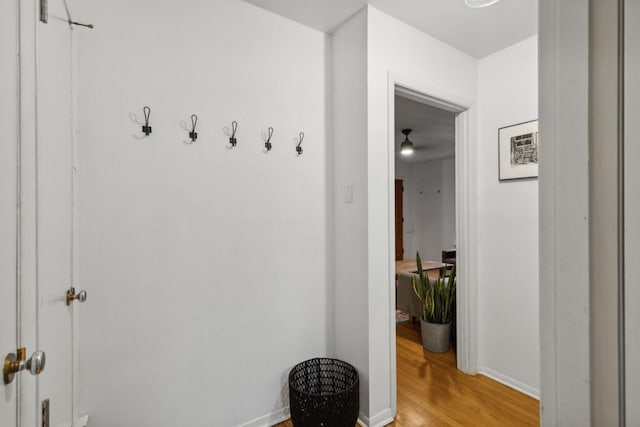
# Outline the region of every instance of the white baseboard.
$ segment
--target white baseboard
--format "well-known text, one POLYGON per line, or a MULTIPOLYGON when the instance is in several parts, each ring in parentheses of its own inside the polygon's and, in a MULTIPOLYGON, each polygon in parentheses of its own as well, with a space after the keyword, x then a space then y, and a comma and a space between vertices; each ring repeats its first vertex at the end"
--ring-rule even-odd
POLYGON ((288 406, 273 412, 257 418, 250 421, 241 425, 241 427, 270 427, 282 422, 290 418, 290 409, 288 406))
POLYGON ((358 424, 364 427, 382 427, 392 423, 394 419, 393 414, 391 408, 387 408, 374 416, 370 418, 360 412, 358 420, 358 424))
POLYGON ((539 389, 530 386, 514 379, 508 376, 481 365, 478 365, 478 373, 482 374, 509 387, 521 392, 529 396, 539 400, 540 393, 539 389))
MULTIPOLYGON (((257 418, 241 425, 240 427, 270 427, 282 422, 290 418, 290 407, 286 407, 281 409, 257 418)), ((391 409, 387 408, 370 419, 361 412, 360 411, 357 423, 364 427, 383 427, 393 422, 394 418, 391 409)))
POLYGON ((77 419, 75 421, 73 424, 73 427, 88 427, 88 421, 89 417, 88 414, 84 414, 86 415, 81 416, 77 419))

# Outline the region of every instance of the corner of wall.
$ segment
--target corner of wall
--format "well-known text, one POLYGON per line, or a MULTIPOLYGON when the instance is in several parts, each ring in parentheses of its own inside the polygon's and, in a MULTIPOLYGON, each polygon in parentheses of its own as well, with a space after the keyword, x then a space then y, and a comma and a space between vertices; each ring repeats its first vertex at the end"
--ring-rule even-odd
POLYGON ((361 385, 360 408, 366 414, 369 410, 369 368, 368 304, 369 298, 367 267, 367 152, 367 79, 367 8, 363 8, 342 24, 332 35, 332 50, 333 88, 332 92, 333 114, 333 143, 337 149, 333 152, 333 244, 334 280, 333 303, 334 325, 333 348, 335 356, 353 365, 359 372, 361 385))
POLYGON ((335 249, 335 182, 333 160, 336 150, 334 139, 334 108, 333 53, 333 35, 325 35, 325 129, 326 141, 325 160, 326 170, 325 181, 326 195, 325 212, 327 236, 326 252, 327 290, 327 301, 331 302, 327 306, 327 355, 335 357, 335 342, 336 332, 335 311, 334 307, 336 278, 334 253, 335 249))

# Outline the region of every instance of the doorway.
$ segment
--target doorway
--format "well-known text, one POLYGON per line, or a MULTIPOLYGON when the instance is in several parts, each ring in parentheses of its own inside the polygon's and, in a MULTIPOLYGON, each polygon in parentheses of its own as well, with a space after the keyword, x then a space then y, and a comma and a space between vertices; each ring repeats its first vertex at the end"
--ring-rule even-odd
MULTIPOLYGON (((414 292, 413 282, 418 276, 414 273, 417 269, 416 258, 420 256, 423 268, 430 279, 451 275, 456 256, 455 156, 455 129, 456 113, 395 93, 395 184, 396 300, 396 323, 397 351, 396 356, 400 399, 404 395, 402 387, 413 387, 406 376, 401 374, 412 358, 419 358, 423 355, 421 329, 422 304, 414 292)), ((444 363, 435 365, 452 369, 456 368, 455 339, 455 305, 453 301, 450 315, 452 332, 447 338, 449 344, 443 354, 424 352, 425 360, 430 362, 432 357, 444 363)), ((419 381, 418 377, 407 375, 414 381, 419 381)))
MULTIPOLYGON (((456 256, 457 280, 456 300, 457 300, 456 331, 457 341, 455 367, 466 374, 475 374, 477 369, 475 344, 476 340, 475 322, 471 319, 475 316, 475 293, 469 283, 468 273, 474 256, 469 256, 473 246, 470 242, 469 223, 471 204, 468 177, 473 175, 469 161, 470 134, 469 129, 471 103, 464 99, 453 98, 435 88, 407 81, 395 75, 389 74, 388 113, 389 168, 392 172, 389 177, 389 209, 390 231, 395 233, 395 190, 395 179, 400 177, 395 168, 395 156, 397 139, 395 122, 396 96, 447 112, 453 116, 454 124, 454 146, 451 154, 454 172, 454 211, 452 225, 455 241, 456 256)), ((397 383, 396 327, 390 331, 390 356, 391 362, 392 412, 397 413, 397 383)), ((390 314, 394 327, 396 323, 395 288, 395 273, 391 278, 390 314)), ((404 233, 404 252, 407 257, 416 248, 410 248, 406 237, 411 228, 405 210, 404 233)), ((395 271, 395 260, 391 260, 390 270, 395 271)), ((389 236, 390 245, 395 243, 395 236, 389 236)), ((448 248, 442 247, 436 257, 441 260, 441 251, 448 248)), ((407 198, 407 183, 405 182, 404 198, 407 198)), ((395 248, 390 248, 390 253, 395 253, 395 248)), ((403 208, 407 209, 406 201, 403 208)))
POLYGON ((395 156, 395 187, 396 259, 401 255, 406 259, 415 259, 417 251, 424 260, 442 262, 442 251, 455 250, 455 113, 412 100, 396 95, 395 104, 396 151, 395 156), (413 151, 403 154, 400 148, 401 143, 413 145, 413 151))

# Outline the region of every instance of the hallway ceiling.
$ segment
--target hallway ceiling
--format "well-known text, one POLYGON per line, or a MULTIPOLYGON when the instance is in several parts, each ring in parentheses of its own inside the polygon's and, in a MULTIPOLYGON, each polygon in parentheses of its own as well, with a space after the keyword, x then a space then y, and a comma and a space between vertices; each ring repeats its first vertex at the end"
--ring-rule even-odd
POLYGON ((244 0, 250 3, 326 33, 331 33, 337 29, 342 22, 368 3, 378 9, 476 58, 482 58, 525 39, 537 33, 538 0, 503 0, 490 7, 482 8, 470 8, 464 5, 464 0, 244 0))
POLYGON ((395 95, 395 147, 396 159, 401 162, 408 162, 412 163, 454 157, 455 151, 455 118, 456 114, 395 95), (413 142, 416 149, 412 155, 406 156, 400 154, 400 144, 404 139, 401 130, 407 128, 413 129, 408 138, 413 142))

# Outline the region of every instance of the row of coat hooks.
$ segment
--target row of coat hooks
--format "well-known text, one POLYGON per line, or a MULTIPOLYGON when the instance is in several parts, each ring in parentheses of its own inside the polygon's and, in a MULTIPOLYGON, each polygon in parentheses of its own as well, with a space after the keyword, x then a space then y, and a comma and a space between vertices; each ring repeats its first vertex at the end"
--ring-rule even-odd
MULTIPOLYGON (((183 127, 188 133, 189 141, 185 141, 185 143, 190 144, 195 143, 198 137, 197 128, 198 115, 192 113, 191 118, 191 129, 186 128, 186 123, 183 122, 183 127)), ((145 136, 149 136, 152 132, 152 128, 150 124, 151 109, 148 105, 143 108, 144 119, 144 123, 142 126, 142 132, 145 136)), ((265 141, 265 148, 267 152, 271 151, 273 145, 271 141, 273 136, 274 131, 273 127, 269 127, 267 133, 263 133, 263 138, 265 141)), ((238 143, 236 136, 238 125, 237 121, 233 121, 231 127, 231 135, 229 135, 229 140, 230 148, 234 148, 238 143)), ((302 155, 303 151, 302 144, 304 137, 304 133, 300 132, 297 140, 295 149, 298 156, 302 155)))

